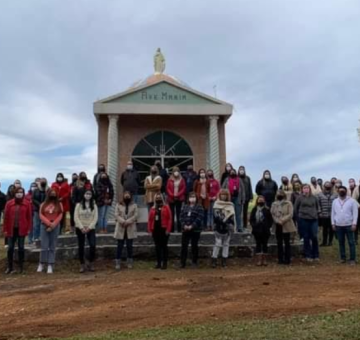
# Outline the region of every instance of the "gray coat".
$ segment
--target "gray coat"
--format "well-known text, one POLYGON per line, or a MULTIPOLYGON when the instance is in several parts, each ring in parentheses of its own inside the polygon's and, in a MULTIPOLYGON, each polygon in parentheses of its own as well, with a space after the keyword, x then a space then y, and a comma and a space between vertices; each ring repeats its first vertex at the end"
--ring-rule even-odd
POLYGON ((114 235, 114 239, 124 239, 125 231, 127 229, 127 236, 129 239, 133 239, 137 237, 137 233, 136 226, 138 215, 138 208, 135 203, 131 203, 128 208, 128 214, 126 214, 126 206, 123 204, 117 204, 115 210, 115 215, 116 225, 114 235), (125 222, 127 223, 125 227, 125 222))

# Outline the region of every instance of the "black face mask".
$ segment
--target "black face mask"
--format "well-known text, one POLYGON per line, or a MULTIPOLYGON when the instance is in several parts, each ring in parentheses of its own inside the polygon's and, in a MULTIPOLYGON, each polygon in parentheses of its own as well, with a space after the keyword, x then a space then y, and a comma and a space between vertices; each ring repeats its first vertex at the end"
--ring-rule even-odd
POLYGON ((208 176, 209 178, 213 178, 214 177, 213 174, 208 174, 208 176))
POLYGON ((105 168, 103 167, 101 167, 97 169, 99 170, 97 171, 101 172, 105 172, 105 168))
POLYGON ((265 206, 265 202, 258 202, 258 206, 260 207, 264 207, 265 206))
POLYGON ((283 195, 277 195, 277 199, 281 201, 282 200, 285 198, 283 195))
POLYGON ((332 189, 333 188, 328 186, 326 187, 325 188, 326 191, 331 191, 332 189))
POLYGON ((347 196, 345 195, 348 194, 344 191, 339 191, 339 196, 343 198, 347 196))
POLYGON ((46 183, 42 182, 41 185, 42 188, 46 188, 46 183))
POLYGON ((75 183, 78 179, 79 178, 76 177, 72 178, 72 183, 75 183))
POLYGON ((55 200, 57 196, 52 195, 48 197, 52 200, 55 200))
POLYGON ((230 174, 231 179, 232 178, 235 178, 236 176, 236 174, 232 174, 234 173, 230 174))
POLYGON ((127 205, 128 204, 131 202, 131 198, 127 198, 129 197, 125 198, 124 197, 124 201, 127 205))
POLYGON ((163 201, 161 200, 156 200, 156 204, 159 205, 163 205, 163 201))
POLYGON ((87 179, 87 177, 86 176, 82 176, 79 178, 83 181, 86 181, 87 179))
POLYGON ((289 181, 287 180, 283 180, 283 184, 286 185, 288 185, 289 181))

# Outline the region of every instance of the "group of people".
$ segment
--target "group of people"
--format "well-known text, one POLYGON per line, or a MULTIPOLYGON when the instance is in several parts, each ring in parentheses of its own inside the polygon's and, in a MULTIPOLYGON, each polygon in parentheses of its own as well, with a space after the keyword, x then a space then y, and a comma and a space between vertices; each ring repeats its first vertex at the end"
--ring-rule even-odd
MULTIPOLYGON (((215 177, 212 170, 201 169, 196 173, 191 164, 183 174, 178 167, 173 167, 170 175, 157 160, 144 181, 145 199, 148 209, 148 232, 153 236, 156 252, 156 268, 166 269, 168 261, 168 242, 170 234, 175 231, 183 234, 180 258, 180 267, 185 268, 187 264, 188 248, 190 243, 192 250, 192 266, 197 266, 201 231, 213 231, 215 238, 210 264, 216 268, 220 250, 222 250, 221 265, 226 268, 231 238, 234 232, 250 232, 250 227, 256 243, 257 266, 267 265, 268 243, 272 232, 276 235, 278 250, 278 263, 287 265, 291 264, 291 242, 297 233, 304 244, 304 258, 310 262, 319 260, 318 228, 323 227, 322 247, 332 245, 335 231, 339 241, 341 262, 346 262, 345 241, 347 237, 350 249, 350 263, 355 265, 357 234, 359 225, 358 212, 360 200, 359 189, 354 179, 350 179, 348 189, 336 177, 327 182, 312 177, 309 185, 302 182, 296 173, 289 179, 282 176, 280 186, 272 179, 270 171, 266 170, 255 188, 257 199, 248 217, 249 205, 254 196, 250 177, 246 173, 245 167, 241 166, 236 170, 231 164, 227 164, 219 182, 215 177)), ((117 240, 116 269, 120 271, 123 250, 126 245, 127 268, 133 268, 133 241, 137 237, 138 203, 139 188, 142 184, 139 175, 130 160, 120 179, 123 192, 118 202, 114 202, 113 185, 102 163, 91 183, 85 172, 73 174, 70 185, 62 173, 57 174, 54 182, 49 187, 46 178, 37 178, 26 193, 18 179, 10 186, 6 195, 0 191, 0 218, 4 210, 3 230, 8 248, 6 274, 14 273, 14 248, 18 245, 18 271, 23 272, 26 236, 30 245, 37 244, 41 247, 38 272, 53 273, 58 235, 66 229, 67 213, 70 214, 70 230, 77 235, 80 266, 80 272, 93 271, 96 254, 96 233, 107 233, 107 215, 109 207, 114 205, 114 216, 116 224, 114 236, 117 240), (89 245, 89 257, 86 264, 85 253, 86 238, 89 245)))

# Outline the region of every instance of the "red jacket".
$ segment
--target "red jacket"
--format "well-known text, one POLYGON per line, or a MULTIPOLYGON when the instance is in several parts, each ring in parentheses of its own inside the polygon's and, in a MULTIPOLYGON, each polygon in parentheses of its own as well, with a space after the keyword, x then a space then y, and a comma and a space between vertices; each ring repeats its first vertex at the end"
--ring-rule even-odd
MULTIPOLYGON (((168 205, 164 205, 161 210, 161 217, 162 227, 164 228, 170 233, 172 229, 172 214, 169 206, 168 205)), ((153 206, 149 212, 148 223, 148 232, 151 233, 154 231, 155 219, 156 214, 156 210, 153 206)))
POLYGON ((57 191, 60 201, 62 204, 63 208, 63 212, 65 213, 69 211, 70 211, 70 204, 71 188, 69 184, 65 181, 61 182, 63 183, 54 182, 51 186, 51 188, 57 191))
MULTIPOLYGON (((32 228, 32 208, 30 202, 25 198, 20 202, 19 217, 18 223, 19 225, 19 236, 27 236, 32 228)), ((4 224, 3 228, 5 236, 9 237, 13 237, 13 232, 15 220, 15 216, 16 206, 15 199, 11 199, 13 200, 8 201, 5 207, 4 220, 4 224)))
MULTIPOLYGON (((174 192, 174 180, 175 179, 171 178, 167 181, 166 191, 168 196, 168 201, 169 203, 173 203, 175 199, 174 192)), ((179 201, 185 201, 186 187, 185 179, 181 178, 178 190, 178 195, 177 197, 179 201)))
POLYGON ((208 179, 210 187, 209 198, 213 201, 215 201, 217 198, 218 194, 220 191, 220 186, 219 182, 215 179, 208 179))

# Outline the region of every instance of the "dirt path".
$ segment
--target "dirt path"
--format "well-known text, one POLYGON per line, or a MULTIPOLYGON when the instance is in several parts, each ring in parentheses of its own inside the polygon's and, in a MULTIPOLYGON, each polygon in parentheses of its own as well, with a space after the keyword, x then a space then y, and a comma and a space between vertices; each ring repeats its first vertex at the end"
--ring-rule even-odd
POLYGON ((144 269, 116 273, 111 270, 81 276, 73 273, 55 274, 51 277, 44 275, 13 276, 8 278, 0 275, 0 339, 61 336, 63 337, 81 333, 98 332, 113 330, 128 330, 143 327, 204 323, 214 320, 234 320, 257 317, 274 318, 304 313, 315 313, 360 307, 360 288, 359 269, 346 266, 317 265, 316 267, 298 266, 287 268, 272 266, 265 268, 244 267, 212 270, 206 269, 178 271, 171 269, 166 272, 144 269))

